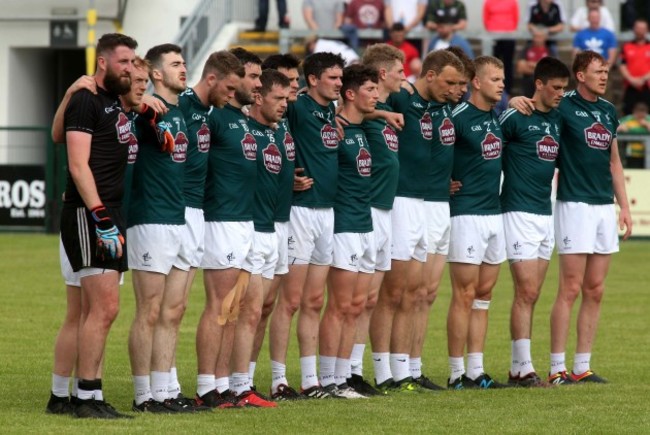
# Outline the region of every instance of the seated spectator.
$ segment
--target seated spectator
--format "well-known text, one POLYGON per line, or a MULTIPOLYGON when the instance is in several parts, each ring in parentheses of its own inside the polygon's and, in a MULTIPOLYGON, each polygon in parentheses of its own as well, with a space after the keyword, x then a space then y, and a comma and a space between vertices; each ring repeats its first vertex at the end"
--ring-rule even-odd
POLYGON ((600 21, 599 26, 613 32, 617 31, 611 14, 607 8, 603 4, 602 0, 586 0, 586 6, 580 7, 576 9, 572 17, 571 16, 570 27, 571 31, 576 32, 589 27, 588 13, 590 10, 597 9, 600 13, 600 21))
POLYGON ((385 0, 385 11, 384 16, 386 28, 391 29, 394 24, 399 23, 403 24, 406 34, 412 30, 420 30, 423 28, 422 23, 427 8, 428 0, 385 0))
POLYGON ((405 26, 401 23, 394 23, 390 29, 388 44, 392 45, 402 51, 405 55, 404 70, 405 76, 409 77, 412 73, 410 65, 412 60, 420 57, 418 49, 406 40, 406 31, 405 26))
POLYGON ((579 51, 591 50, 603 56, 607 61, 610 67, 613 65, 616 59, 617 47, 617 41, 614 33, 604 28, 600 27, 600 11, 597 9, 592 9, 588 11, 589 27, 579 31, 575 35, 573 43, 574 51, 574 57, 579 51))
POLYGON ((430 0, 425 14, 426 28, 433 31, 437 30, 438 23, 442 20, 451 20, 452 26, 452 30, 455 32, 465 30, 467 26, 467 18, 465 5, 462 1, 456 0, 430 0))
POLYGON ((474 58, 473 50, 467 40, 454 32, 453 28, 454 26, 453 19, 449 17, 443 17, 438 21, 437 28, 437 34, 430 40, 428 47, 428 52, 435 50, 448 48, 450 46, 458 46, 465 52, 470 59, 474 58))
POLYGON ((534 71, 537 64, 541 59, 550 55, 550 51, 546 43, 547 41, 545 33, 533 33, 533 39, 524 48, 516 65, 516 71, 522 78, 522 91, 524 96, 531 98, 535 92, 534 71))
POLYGON ((637 102, 642 101, 650 101, 650 42, 646 37, 648 30, 648 22, 644 19, 637 19, 633 25, 634 40, 626 42, 622 45, 620 70, 624 80, 623 113, 628 114, 632 113, 632 109, 637 102))
POLYGON ((359 61, 359 55, 351 47, 340 41, 320 38, 315 35, 313 35, 305 39, 305 54, 307 55, 319 52, 328 52, 340 54, 346 62, 346 66, 348 66, 359 61))
MULTIPOLYGON (((506 33, 517 31, 519 20, 519 4, 518 0, 484 0, 483 9, 483 21, 485 30, 489 32, 506 33)), ((513 65, 516 42, 514 39, 499 39, 495 41, 493 49, 493 56, 498 57, 504 64, 505 84, 505 88, 507 95, 511 93, 513 78, 513 65)))
POLYGON ((421 75, 423 62, 418 56, 417 58, 413 58, 409 64, 410 75, 406 76, 406 80, 410 83, 415 83, 415 80, 421 75))
POLYGON ((339 29, 343 22, 343 17, 344 5, 343 0, 303 0, 303 16, 307 25, 310 30, 326 30, 326 31, 339 29))
MULTIPOLYGON (((539 0, 530 6, 528 22, 528 29, 533 36, 537 33, 543 33, 550 36, 558 33, 564 31, 564 21, 565 21, 561 4, 553 0, 539 0)), ((553 56, 557 56, 557 46, 556 41, 547 40, 547 44, 553 56)))
MULTIPOLYGON (((638 134, 650 134, 650 116, 648 112, 648 105, 643 102, 639 102, 634 105, 632 113, 624 117, 619 120, 619 126, 617 132, 621 133, 638 134)), ((644 142, 638 141, 631 141, 626 143, 625 157, 626 167, 631 168, 645 168, 645 146, 644 142)))
POLYGON ((349 45, 354 49, 358 51, 359 45, 358 29, 380 29, 384 28, 384 0, 351 0, 345 9, 344 20, 341 30, 348 41, 349 45))

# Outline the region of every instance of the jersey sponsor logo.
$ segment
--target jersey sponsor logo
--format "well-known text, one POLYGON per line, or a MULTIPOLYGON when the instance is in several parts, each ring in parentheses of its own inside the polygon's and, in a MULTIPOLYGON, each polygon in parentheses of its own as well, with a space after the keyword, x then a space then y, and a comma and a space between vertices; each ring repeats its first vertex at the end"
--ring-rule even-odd
POLYGON ((129 141, 129 136, 131 133, 130 123, 128 118, 122 111, 118 115, 118 119, 115 125, 118 139, 119 143, 127 144, 129 141))
POLYGON ((280 173, 282 166, 282 156, 276 144, 270 143, 262 152, 264 165, 267 170, 268 171, 274 174, 280 173))
POLYGON ((185 133, 180 131, 176 134, 175 141, 175 145, 174 150, 172 154, 172 159, 174 162, 181 163, 185 162, 186 160, 187 149, 189 144, 189 141, 185 133))
POLYGON ((416 101, 412 103, 412 106, 419 109, 424 109, 424 106, 420 103, 416 101))
POLYGON ((475 132, 480 131, 482 131, 482 127, 479 125, 475 125, 471 126, 471 131, 475 132))
POLYGON ((449 146, 454 145, 455 141, 455 129, 453 124, 451 120, 447 117, 443 119, 443 120, 439 128, 439 135, 441 144, 445 146, 449 146))
POLYGON ((399 145, 397 133, 390 127, 392 126, 386 125, 382 131, 383 136, 388 149, 394 152, 398 152, 399 145))
POLYGON ((246 133, 243 138, 241 142, 243 152, 244 156, 247 160, 256 160, 257 146, 254 136, 250 133, 246 133))
POLYGON ((535 125, 529 125, 528 128, 529 131, 541 131, 540 127, 539 127, 535 125))
POLYGON ((133 133, 130 133, 128 141, 128 151, 127 164, 133 164, 136 162, 139 146, 138 141, 136 137, 133 133))
POLYGON ((596 122, 589 127, 584 130, 585 139, 588 146, 593 149, 602 150, 607 150, 609 147, 612 140, 612 135, 610 131, 604 126, 598 122, 596 122))
POLYGON ((335 149, 337 148, 339 140, 338 135, 334 127, 329 124, 325 124, 321 130, 321 135, 323 144, 326 148, 335 149))
POLYGON ((590 116, 584 111, 577 111, 576 110, 575 115, 579 117, 583 117, 587 118, 590 116))
POLYGON ((559 149, 559 145, 551 135, 545 135, 541 140, 536 143, 538 157, 542 160, 549 161, 555 161, 557 158, 559 149))
POLYGON ((422 137, 427 140, 432 139, 433 135, 433 125, 431 116, 429 112, 425 112, 423 116, 420 120, 420 125, 422 137))
POLYGON ((312 112, 312 115, 315 117, 325 121, 329 123, 331 120, 331 112, 328 111, 325 115, 323 112, 322 112, 316 110, 312 112))
POLYGON ((295 159, 295 144, 293 138, 289 132, 285 132, 284 141, 283 141, 286 153, 287 159, 287 160, 292 161, 296 160, 295 159))
POLYGON ((210 146, 210 130, 205 122, 203 122, 200 128, 197 132, 197 148, 199 152, 204 153, 208 153, 210 146))
POLYGON ((364 148, 360 148, 357 157, 356 156, 358 173, 363 177, 368 177, 371 175, 372 161, 371 156, 368 150, 364 148))
POLYGON ((485 138, 481 144, 483 158, 486 160, 490 160, 495 159, 500 157, 502 148, 501 139, 490 132, 486 134, 485 138))

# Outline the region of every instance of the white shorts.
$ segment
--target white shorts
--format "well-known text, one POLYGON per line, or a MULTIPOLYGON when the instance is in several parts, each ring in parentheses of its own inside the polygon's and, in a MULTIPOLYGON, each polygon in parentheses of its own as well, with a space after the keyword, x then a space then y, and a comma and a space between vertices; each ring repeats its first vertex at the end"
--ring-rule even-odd
POLYGON ((449 244, 451 225, 449 202, 443 202, 425 201, 427 229, 427 240, 428 244, 427 251, 428 254, 447 255, 449 250, 449 244))
POLYGON ((276 263, 275 272, 276 275, 283 275, 288 273, 288 248, 289 226, 289 221, 285 222, 275 222, 274 224, 276 236, 278 240, 278 259, 276 263))
POLYGON ((617 218, 614 204, 600 205, 590 205, 585 203, 557 201, 555 211, 555 234, 559 254, 611 254, 619 251, 619 240, 617 230, 617 218))
POLYGON ((205 269, 223 269, 234 268, 241 269, 244 262, 252 249, 254 230, 254 226, 252 221, 245 221, 241 222, 205 222, 205 249, 201 264, 201 267, 205 269))
POLYGON ((391 210, 385 210, 372 207, 371 209, 373 229, 376 251, 375 270, 384 271, 389 271, 391 268, 391 255, 392 235, 391 210))
POLYGON ((391 258, 395 260, 406 261, 413 259, 422 262, 426 262, 427 250, 427 229, 426 222, 427 218, 424 200, 404 197, 396 197, 394 201, 393 208, 391 212, 392 226, 392 247, 391 258))
POLYGON ((184 237, 187 231, 184 225, 142 224, 127 228, 128 252, 128 264, 131 269, 168 274, 173 267, 186 271, 190 270, 189 253, 184 243, 184 237))
POLYGON ((296 264, 331 265, 332 261, 333 227, 334 229, 334 213, 333 208, 311 208, 296 206, 291 207, 289 230, 288 247, 289 264, 296 264))
POLYGON ((483 263, 492 264, 499 264, 506 260, 505 240, 503 226, 503 219, 502 214, 496 215, 463 215, 451 217, 450 246, 447 261, 479 265, 483 263))
POLYGON ((507 257, 511 261, 541 259, 550 261, 555 244, 553 218, 551 215, 542 215, 525 212, 505 212, 503 218, 507 257))
POLYGON ((366 233, 335 233, 333 237, 333 258, 332 267, 355 272, 374 273, 376 253, 375 241, 373 231, 366 233))
POLYGON ((80 272, 74 272, 71 265, 64 248, 63 243, 60 238, 59 248, 61 273, 64 279, 65 284, 69 286, 73 286, 80 287, 80 272))
POLYGON ((278 239, 275 232, 260 232, 254 231, 252 248, 249 254, 244 261, 242 268, 252 274, 260 274, 267 279, 273 279, 278 256, 278 239))
POLYGON ((183 238, 183 242, 187 248, 187 250, 189 257, 190 266, 196 268, 200 266, 204 252, 205 224, 203 210, 198 208, 186 207, 185 210, 185 228, 186 230, 183 238))

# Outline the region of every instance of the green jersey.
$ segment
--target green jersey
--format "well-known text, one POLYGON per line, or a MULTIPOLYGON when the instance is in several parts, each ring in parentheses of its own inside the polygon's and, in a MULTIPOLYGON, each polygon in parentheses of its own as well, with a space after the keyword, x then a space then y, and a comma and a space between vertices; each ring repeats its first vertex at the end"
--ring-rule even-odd
POLYGON ((397 133, 400 146, 398 154, 400 171, 396 196, 424 199, 427 188, 428 176, 431 154, 431 142, 433 138, 433 125, 430 113, 428 109, 429 103, 413 88, 413 95, 404 89, 397 93, 390 94, 387 102, 395 111, 404 115, 404 128, 397 133))
POLYGON ((453 110, 453 122, 455 127, 456 139, 454 147, 454 158, 452 174, 452 179, 462 183, 462 189, 451 196, 450 207, 451 216, 464 215, 492 215, 501 213, 499 198, 501 167, 501 159, 503 138, 500 126, 495 112, 491 110, 487 111, 481 110, 469 102, 463 102, 453 110))
POLYGON ((500 121, 504 141, 503 158, 502 162, 504 177, 501 194, 501 206, 503 212, 525 212, 543 215, 552 215, 551 199, 552 181, 554 177, 562 124, 560 113, 554 109, 546 113, 535 110, 531 116, 522 115, 514 109, 510 109, 501 114, 500 121))
POLYGON ((300 192, 295 192, 293 198, 293 205, 317 208, 329 208, 334 206, 338 175, 337 148, 339 139, 335 127, 335 110, 333 102, 326 106, 321 106, 308 94, 298 95, 297 101, 289 105, 287 112, 288 121, 296 143, 296 167, 304 168, 304 176, 313 178, 314 183, 310 189, 300 192))
POLYGON ((276 143, 276 132, 272 127, 264 125, 249 117, 248 123, 251 134, 254 136, 257 144, 257 179, 254 199, 253 216, 255 231, 262 232, 274 232, 274 219, 279 191, 279 184, 280 174, 282 170, 283 158, 280 145, 276 143))
MULTIPOLYGON (((371 120, 365 120, 361 125, 367 140, 372 157, 371 196, 371 206, 383 210, 392 210, 399 178, 398 136, 391 126, 382 118, 371 120)), ((393 111, 387 103, 377 102, 376 110, 393 111)))
POLYGON ((203 208, 203 201, 208 160, 208 154, 210 146, 210 130, 208 124, 208 115, 210 110, 210 106, 205 106, 191 88, 187 88, 179 97, 179 107, 184 115, 188 131, 189 146, 187 152, 187 160, 185 166, 185 172, 184 193, 186 201, 186 206, 200 209, 203 208))
POLYGON ((365 233, 373 231, 370 204, 371 179, 372 161, 369 146, 362 127, 357 124, 350 124, 344 127, 344 139, 339 142, 338 152, 339 170, 339 179, 334 208, 334 233, 350 232, 355 233, 365 233))
POLYGON ((282 168, 279 177, 279 189, 276 206, 275 219, 276 222, 288 222, 290 217, 290 212, 292 200, 295 163, 295 145, 294 140, 290 132, 287 120, 283 119, 278 125, 276 132, 276 142, 280 150, 283 159, 282 164, 282 168))
POLYGON ((257 146, 255 138, 251 133, 247 122, 247 118, 239 109, 228 104, 223 108, 213 108, 209 116, 209 123, 211 134, 210 150, 208 154, 208 171, 206 181, 204 208, 205 221, 229 221, 233 222, 248 221, 253 220, 253 205, 256 181, 257 167, 257 146))
POLYGON ((161 97, 156 95, 166 106, 170 110, 160 118, 169 128, 175 139, 175 148, 171 154, 161 151, 160 145, 156 135, 149 123, 140 117, 136 118, 137 129, 142 132, 138 148, 138 156, 133 171, 132 189, 127 222, 128 227, 143 224, 160 224, 181 225, 185 223, 185 202, 183 193, 184 175, 184 167, 187 149, 189 142, 183 114, 178 106, 170 104, 161 97))
POLYGON ((426 183, 426 192, 424 197, 425 201, 448 202, 450 197, 449 192, 454 153, 454 145, 456 138, 454 125, 451 119, 452 111, 451 106, 446 103, 434 103, 432 102, 429 107, 431 115, 434 134, 431 143, 431 153, 430 164, 428 170, 428 179, 426 183))
POLYGON ((607 101, 601 98, 594 102, 587 101, 574 90, 565 95, 559 107, 564 122, 560 138, 561 149, 558 161, 559 174, 557 199, 563 201, 582 202, 594 205, 612 204, 614 197, 610 164, 612 140, 616 138, 616 131, 619 125, 615 107, 607 101))
POLYGON ((131 196, 133 177, 133 170, 137 157, 139 145, 138 142, 138 130, 136 121, 138 114, 132 110, 126 114, 130 127, 130 133, 127 140, 128 146, 128 153, 127 162, 124 179, 124 194, 122 204, 123 216, 128 216, 128 212, 131 196))

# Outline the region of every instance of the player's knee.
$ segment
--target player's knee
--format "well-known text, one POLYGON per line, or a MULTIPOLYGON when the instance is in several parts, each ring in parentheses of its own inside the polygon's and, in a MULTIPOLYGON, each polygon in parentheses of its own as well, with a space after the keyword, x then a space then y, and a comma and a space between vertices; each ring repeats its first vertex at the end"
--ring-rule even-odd
POLYGON ((365 310, 369 311, 373 311, 377 304, 378 299, 378 295, 377 294, 373 294, 368 297, 365 304, 365 310))
POLYGON ((583 290, 583 297, 587 299, 587 298, 593 302, 597 303, 601 303, 604 293, 604 285, 601 283, 590 286, 586 286, 583 290))
POLYGON ((324 294, 319 294, 303 298, 300 305, 300 309, 311 312, 316 312, 320 313, 321 310, 324 304, 324 294))
POLYGON ((535 305, 539 297, 539 292, 537 288, 532 286, 525 286, 517 290, 516 299, 520 304, 528 305, 526 306, 531 306, 535 305))
POLYGON ((261 320, 266 320, 271 314, 272 313, 275 306, 275 301, 271 301, 273 302, 265 302, 262 307, 261 316, 261 320))

